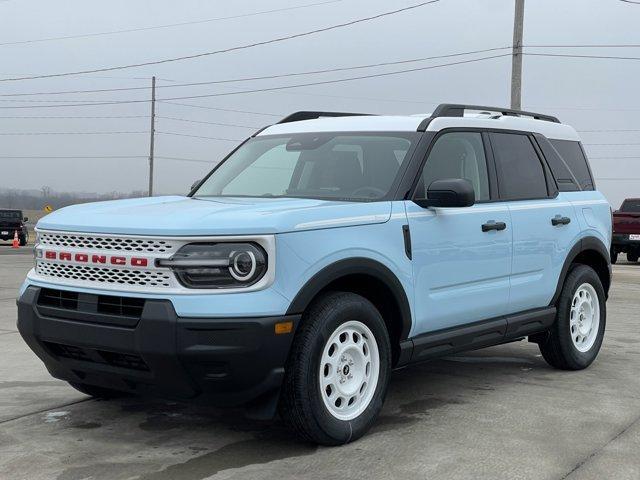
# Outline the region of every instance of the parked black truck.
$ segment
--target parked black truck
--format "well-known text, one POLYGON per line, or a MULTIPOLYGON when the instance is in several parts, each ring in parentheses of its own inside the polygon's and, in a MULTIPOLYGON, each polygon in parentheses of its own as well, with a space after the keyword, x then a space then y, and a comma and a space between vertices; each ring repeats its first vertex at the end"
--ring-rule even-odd
POLYGON ((28 241, 28 230, 26 224, 28 218, 23 216, 22 210, 4 209, 0 209, 0 240, 13 240, 16 230, 18 234, 19 241, 21 246, 25 246, 28 241))

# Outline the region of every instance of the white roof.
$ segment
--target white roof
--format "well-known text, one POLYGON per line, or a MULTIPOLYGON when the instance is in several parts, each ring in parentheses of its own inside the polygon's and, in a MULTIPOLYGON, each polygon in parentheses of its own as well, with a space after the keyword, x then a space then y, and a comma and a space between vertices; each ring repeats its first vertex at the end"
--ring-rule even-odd
MULTIPOLYGON (((389 131, 415 132, 422 121, 431 114, 421 114, 408 116, 363 116, 323 117, 316 119, 285 123, 272 125, 260 132, 259 136, 268 135, 313 132, 329 132, 350 131, 354 132, 389 131)), ((517 130, 544 134, 547 138, 554 139, 579 141, 580 139, 576 131, 569 125, 542 120, 538 120, 528 117, 502 116, 492 116, 472 114, 461 117, 439 117, 432 120, 429 124, 427 131, 439 131, 446 128, 459 127, 517 130)))

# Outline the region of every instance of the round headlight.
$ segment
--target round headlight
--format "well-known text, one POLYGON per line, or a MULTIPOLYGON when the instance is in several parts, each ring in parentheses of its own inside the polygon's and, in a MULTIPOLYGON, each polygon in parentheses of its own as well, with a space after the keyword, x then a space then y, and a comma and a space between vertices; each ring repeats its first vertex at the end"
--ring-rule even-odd
POLYGON ((234 288, 251 286, 260 280, 267 271, 267 254, 261 246, 252 242, 246 243, 193 243, 185 245, 168 260, 159 260, 157 265, 171 268, 184 286, 190 288, 234 288))
POLYGON ((255 273, 256 269, 256 259, 255 254, 251 251, 235 251, 231 252, 229 270, 230 274, 238 281, 244 282, 251 279, 255 273))

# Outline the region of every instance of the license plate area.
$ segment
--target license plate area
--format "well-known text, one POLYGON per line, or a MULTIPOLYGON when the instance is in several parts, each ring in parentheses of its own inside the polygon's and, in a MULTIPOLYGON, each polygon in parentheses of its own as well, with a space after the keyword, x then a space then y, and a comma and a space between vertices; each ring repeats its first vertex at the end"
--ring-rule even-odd
POLYGON ((629 236, 629 240, 634 241, 640 241, 640 234, 630 234, 629 236))
POLYGON ((0 234, 4 235, 8 235, 9 232, 7 231, 1 231, 0 234))

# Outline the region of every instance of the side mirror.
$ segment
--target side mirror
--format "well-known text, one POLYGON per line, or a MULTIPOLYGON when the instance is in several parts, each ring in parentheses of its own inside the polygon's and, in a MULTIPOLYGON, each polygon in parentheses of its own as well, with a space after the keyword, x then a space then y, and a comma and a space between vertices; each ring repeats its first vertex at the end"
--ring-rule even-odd
POLYGON ((457 178, 458 179, 443 179, 432 182, 427 189, 427 199, 416 199, 414 202, 423 207, 468 207, 474 205, 475 201, 475 194, 473 186, 469 180, 457 178))
POLYGON ((28 217, 24 217, 23 220, 23 222, 27 222, 29 220, 28 217))

